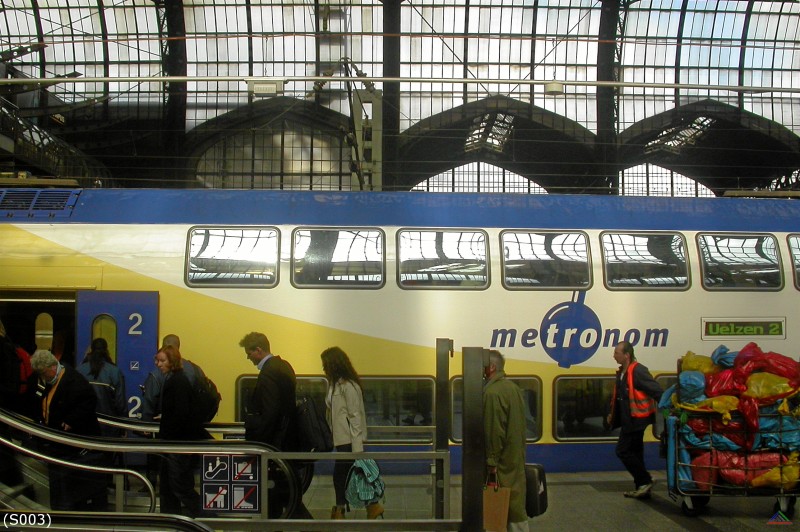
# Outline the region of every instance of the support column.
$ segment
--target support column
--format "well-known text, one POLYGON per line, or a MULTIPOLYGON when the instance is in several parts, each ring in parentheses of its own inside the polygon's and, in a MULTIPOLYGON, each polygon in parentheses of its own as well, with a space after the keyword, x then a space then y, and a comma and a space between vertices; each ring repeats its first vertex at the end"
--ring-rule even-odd
POLYGON ((488 350, 477 347, 465 347, 462 352, 463 398, 462 424, 463 428, 462 473, 462 530, 467 531, 481 530, 483 521, 482 490, 485 480, 485 446, 483 422, 483 369, 488 363, 488 350))

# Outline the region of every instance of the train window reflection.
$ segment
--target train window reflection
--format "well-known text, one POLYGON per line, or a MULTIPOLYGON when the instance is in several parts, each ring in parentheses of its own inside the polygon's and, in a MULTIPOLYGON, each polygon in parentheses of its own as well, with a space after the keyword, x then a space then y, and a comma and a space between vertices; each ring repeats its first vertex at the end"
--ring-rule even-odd
POLYGON ((189 233, 186 267, 186 281, 189 286, 224 286, 273 287, 277 284, 278 262, 278 231, 274 228, 221 228, 197 227, 191 229, 189 233))
POLYGON ((369 441, 388 440, 432 441, 432 428, 435 422, 434 401, 435 380, 431 377, 370 377, 361 377, 369 433, 368 437, 369 441))
MULTIPOLYGON (((435 418, 433 408, 434 404, 435 382, 432 377, 385 377, 369 376, 361 378, 368 430, 368 441, 373 442, 387 441, 398 442, 429 443, 433 441, 432 435, 435 418)), ((296 379, 297 395, 311 397, 324 407, 328 384, 325 376, 305 375, 298 375, 296 379)), ((244 421, 247 402, 257 382, 257 375, 241 375, 237 380, 235 413, 237 421, 244 421)))
POLYGON ((619 429, 610 430, 606 427, 605 419, 608 413, 614 384, 614 376, 595 376, 593 377, 565 377, 557 378, 555 382, 555 394, 556 398, 554 422, 556 426, 555 435, 558 440, 582 439, 606 439, 618 437, 619 429))
POLYGON ((292 256, 292 282, 299 287, 328 287, 339 286, 373 288, 380 288, 384 282, 384 235, 379 229, 303 229, 294 231, 294 246, 292 256))
POLYGON ((536 232, 514 232, 508 231, 501 234, 502 246, 503 284, 508 289, 522 289, 569 288, 574 289, 587 288, 590 283, 590 268, 586 235, 582 233, 536 232))
POLYGON ((638 233, 608 233, 601 235, 606 283, 609 288, 626 289, 684 289, 688 287, 688 270, 686 245, 681 235, 665 233, 652 234, 638 233))
POLYGON ((792 235, 788 237, 789 247, 793 265, 795 284, 796 288, 800 289, 800 236, 796 235, 792 235))
POLYGON ((486 233, 477 231, 408 230, 400 230, 398 236, 399 285, 405 288, 456 287, 471 289, 482 289, 488 287, 486 233))
MULTIPOLYGON (((507 377, 519 386, 522 391, 525 405, 526 429, 526 437, 529 443, 540 439, 542 432, 542 421, 541 407, 542 403, 541 380, 535 377, 516 377, 507 377)), ((452 379, 451 384, 451 440, 458 442, 463 440, 463 377, 459 376, 452 379)))
POLYGON ((704 287, 708 289, 753 289, 776 290, 782 288, 782 280, 779 256, 776 240, 772 235, 739 235, 717 234, 701 234, 697 236, 700 253, 704 287))

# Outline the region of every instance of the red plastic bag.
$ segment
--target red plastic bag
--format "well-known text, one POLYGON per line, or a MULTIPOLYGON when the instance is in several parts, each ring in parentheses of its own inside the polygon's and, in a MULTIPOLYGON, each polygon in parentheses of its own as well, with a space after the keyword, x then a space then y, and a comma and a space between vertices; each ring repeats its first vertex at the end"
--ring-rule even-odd
POLYGON ((692 459, 691 466, 692 479, 695 480, 696 488, 701 491, 709 491, 714 486, 718 485, 719 469, 715 455, 716 451, 712 449, 710 452, 705 452, 692 459))
POLYGON ((743 421, 733 420, 726 424, 719 418, 713 418, 710 423, 708 417, 696 417, 688 419, 686 424, 691 428, 694 433, 701 437, 705 436, 711 432, 725 436, 735 444, 743 448, 747 448, 746 433, 746 427, 743 421))
POLYGON ((731 368, 723 370, 715 374, 706 375, 706 395, 709 397, 724 395, 730 395, 737 396, 747 389, 746 382, 741 380, 735 370, 731 368))
POLYGON ((772 352, 764 353, 755 343, 751 342, 744 347, 735 358, 734 363, 734 369, 737 381, 744 382, 753 372, 767 372, 787 378, 791 387, 796 388, 800 385, 800 363, 790 358, 780 354, 772 352))
POLYGON ((780 453, 772 452, 745 454, 732 452, 721 451, 716 454, 717 464, 719 467, 719 477, 723 480, 731 484, 738 486, 751 485, 754 478, 756 478, 768 472, 773 468, 786 462, 786 457, 780 453))

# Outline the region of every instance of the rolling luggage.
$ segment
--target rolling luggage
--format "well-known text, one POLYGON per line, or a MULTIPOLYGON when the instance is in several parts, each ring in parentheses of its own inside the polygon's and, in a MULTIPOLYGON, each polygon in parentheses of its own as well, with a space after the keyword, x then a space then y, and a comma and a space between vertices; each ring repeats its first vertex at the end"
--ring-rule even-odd
POLYGON ((528 517, 534 517, 543 514, 547 509, 548 503, 545 470, 541 464, 525 464, 526 484, 526 513, 528 517))

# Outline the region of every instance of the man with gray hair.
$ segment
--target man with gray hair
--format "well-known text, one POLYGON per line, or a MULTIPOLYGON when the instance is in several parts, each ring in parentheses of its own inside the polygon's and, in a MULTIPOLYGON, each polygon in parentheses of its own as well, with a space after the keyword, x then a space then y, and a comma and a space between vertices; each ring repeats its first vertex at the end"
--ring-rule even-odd
POLYGON ((528 518, 526 512, 526 494, 527 484, 525 470, 526 444, 526 424, 524 399, 520 388, 513 382, 507 378, 504 369, 505 359, 498 350, 489 350, 489 364, 483 369, 486 380, 483 394, 484 398, 484 431, 486 450, 487 475, 494 478, 500 486, 510 488, 511 492, 508 514, 508 532, 525 532, 529 530, 528 518))
MULTIPOLYGON (((38 385, 28 391, 32 396, 29 413, 33 419, 50 428, 84 436, 100 436, 100 428, 96 415, 96 395, 89 382, 76 369, 61 364, 50 351, 39 349, 31 358, 31 366, 38 379, 38 385)), ((84 472, 50 463, 49 468, 50 494, 50 507, 54 510, 105 510, 107 506, 106 476, 84 472)), ((47 442, 45 446, 46 454, 69 461, 85 463, 92 461, 104 462, 104 457, 98 453, 85 453, 81 448, 47 442)))

